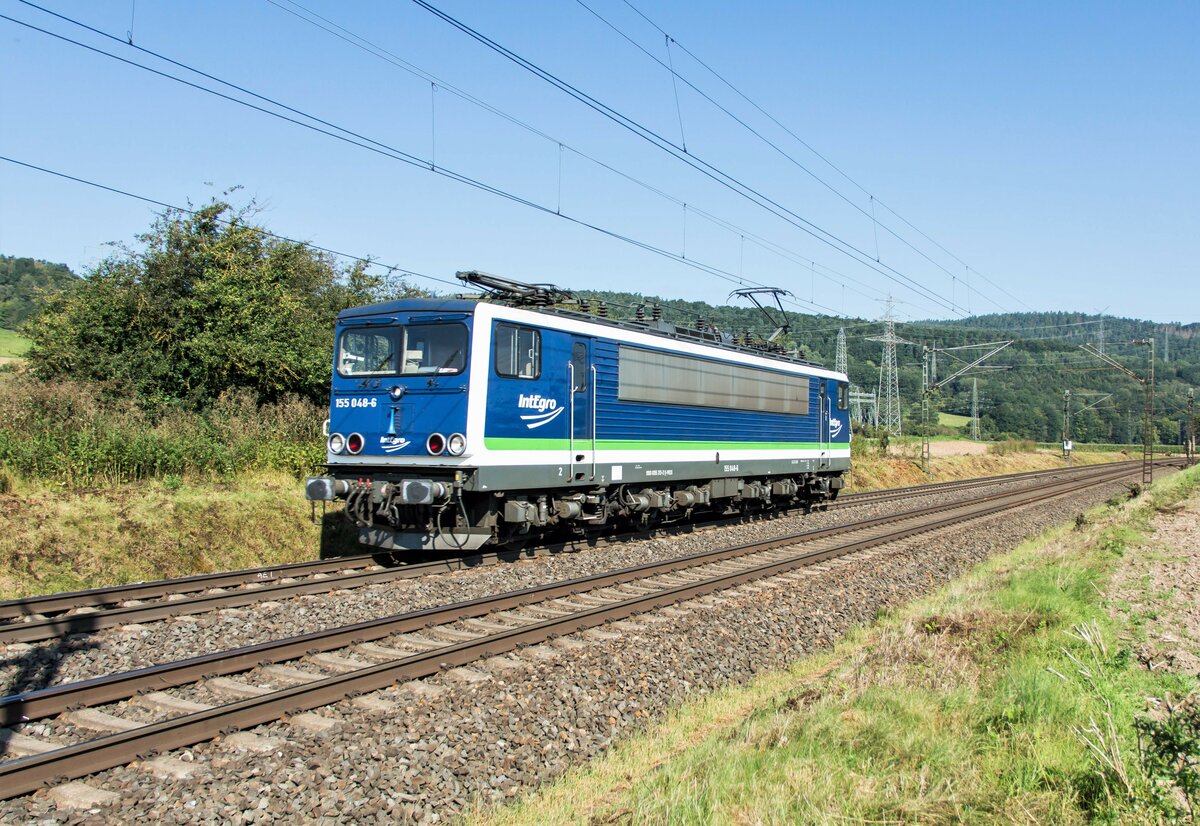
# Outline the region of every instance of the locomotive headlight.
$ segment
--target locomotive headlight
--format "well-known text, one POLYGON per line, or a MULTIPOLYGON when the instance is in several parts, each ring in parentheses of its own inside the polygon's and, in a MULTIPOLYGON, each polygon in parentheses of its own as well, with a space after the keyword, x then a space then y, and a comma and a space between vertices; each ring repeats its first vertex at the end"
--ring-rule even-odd
POLYGON ((439 455, 445 450, 446 442, 445 437, 439 433, 432 433, 427 440, 427 451, 432 455, 439 455))
POLYGON ((392 400, 397 401, 405 394, 405 387, 398 385, 390 388, 389 393, 392 400))
POLYGON ((447 449, 450 455, 455 456, 461 456, 465 452, 466 446, 465 436, 460 433, 454 433, 447 439, 447 449))
POLYGON ((345 439, 341 433, 333 433, 329 436, 328 447, 330 452, 336 454, 342 453, 345 447, 345 439))
POLYGON ((349 453, 357 455, 361 452, 365 444, 363 435, 357 433, 351 433, 346 439, 346 447, 349 453))

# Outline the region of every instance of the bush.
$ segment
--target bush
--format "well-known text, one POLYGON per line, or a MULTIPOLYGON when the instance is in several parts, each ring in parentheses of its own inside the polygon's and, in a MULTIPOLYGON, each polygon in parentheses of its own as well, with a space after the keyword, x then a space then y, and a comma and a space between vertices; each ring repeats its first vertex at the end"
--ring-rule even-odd
MULTIPOLYGON (((1195 821, 1197 803, 1200 799, 1200 698, 1193 693, 1180 702, 1174 703, 1167 699, 1165 711, 1159 718, 1144 716, 1135 720, 1141 765, 1145 774, 1157 788, 1177 789, 1186 804, 1188 819, 1195 821)), ((1169 796, 1163 796, 1162 803, 1166 814, 1172 815, 1169 796)))
POLYGON ((41 312, 28 322, 30 368, 40 379, 103 382, 138 397, 140 406, 151 409, 182 405, 204 411, 230 388, 250 388, 258 398, 277 402, 294 393, 318 403, 328 396, 333 327, 337 312, 347 307, 415 293, 402 282, 390 286, 385 277, 368 274, 364 262, 340 269, 332 257, 304 245, 279 239, 249 222, 255 206, 237 210, 221 201, 192 212, 167 210, 140 239, 140 248, 124 247, 92 269, 74 289, 51 295, 41 312))
POLYGON ((992 443, 988 447, 988 453, 995 455, 1010 455, 1018 453, 1028 453, 1035 452, 1037 447, 1036 443, 1031 440, 1025 439, 1015 439, 1011 438, 1004 441, 992 443))
POLYGON ((226 390, 205 413, 175 406, 152 414, 104 384, 66 381, 41 382, 24 374, 0 379, 0 465, 15 475, 30 480, 52 481, 72 487, 135 481, 157 477, 226 477, 245 469, 273 469, 300 476, 325 459, 321 424, 327 414, 324 408, 291 394, 260 406, 254 392, 244 389, 226 390))

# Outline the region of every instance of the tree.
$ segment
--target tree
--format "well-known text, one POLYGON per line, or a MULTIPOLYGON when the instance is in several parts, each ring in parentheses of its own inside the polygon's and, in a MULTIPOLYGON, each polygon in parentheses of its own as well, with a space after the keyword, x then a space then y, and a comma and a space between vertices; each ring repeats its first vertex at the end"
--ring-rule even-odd
POLYGON ((149 407, 181 403, 202 409, 229 388, 248 388, 266 401, 292 392, 317 401, 328 395, 334 317, 340 309, 414 291, 404 285, 388 290, 383 278, 368 274, 362 262, 341 270, 331 257, 298 243, 277 239, 251 223, 254 205, 238 209, 216 200, 193 213, 170 210, 159 216, 136 248, 123 246, 93 269, 75 290, 55 296, 27 327, 33 342, 28 358, 32 370, 39 376, 104 382, 135 395, 149 407))
POLYGON ((16 330, 41 307, 48 293, 72 288, 78 284, 78 277, 64 265, 32 259, 0 255, 0 327, 16 330))

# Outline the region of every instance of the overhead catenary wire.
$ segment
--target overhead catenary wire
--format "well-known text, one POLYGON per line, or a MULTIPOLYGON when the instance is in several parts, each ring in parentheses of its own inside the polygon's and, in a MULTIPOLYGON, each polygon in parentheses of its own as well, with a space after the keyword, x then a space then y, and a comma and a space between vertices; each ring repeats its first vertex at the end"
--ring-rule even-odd
MULTIPOLYGON (((5 19, 113 59, 217 96, 289 122, 388 156, 399 155, 393 158, 509 199, 557 216, 623 241, 634 242, 624 236, 562 213, 560 192, 557 205, 553 209, 476 180, 435 164, 432 156, 427 160, 321 118, 268 96, 257 93, 244 86, 234 83, 150 49, 126 43, 118 37, 27 0, 18 0, 25 5, 125 46, 129 45, 138 51, 231 89, 344 134, 338 135, 209 88, 96 48, 5 15, 0 15, 0 19, 5 19), (361 141, 371 145, 365 147, 361 141)), ((592 162, 680 206, 683 201, 602 161, 560 142, 555 138, 521 121, 404 61, 395 64, 431 83, 431 97, 439 90, 445 89, 529 130, 560 147, 592 162)), ((731 232, 741 231, 757 245, 785 259, 806 267, 813 263, 806 257, 703 210, 691 206, 690 210, 731 232)), ((280 5, 274 0, 266 0, 271 4, 350 43, 347 36, 358 37, 344 28, 345 36, 280 5)), ((822 269, 822 277, 847 286, 826 273, 861 284, 868 289, 875 289, 823 264, 818 264, 822 269)), ((638 242, 634 244, 653 252, 667 252, 668 256, 686 264, 699 263, 670 253, 654 245, 638 242)), ((806 303, 835 315, 840 313, 827 305, 806 303)), ((711 266, 714 275, 720 272, 735 278, 740 277, 711 266)), ((749 280, 745 283, 763 286, 760 282, 749 280)), ((338 25, 324 18, 319 18, 332 26, 338 25)), ((806 309, 799 304, 790 302, 795 308, 806 309)), ((292 5, 304 9, 300 4, 287 0, 292 5)))
MULTIPOLYGON (((343 251, 330 247, 304 241, 259 227, 254 227, 254 231, 264 236, 346 260, 360 263, 366 266, 385 269, 387 275, 398 274, 452 287, 461 290, 463 283, 434 276, 395 264, 386 264, 379 259, 343 251)), ((199 215, 201 210, 181 206, 134 192, 0 154, 0 161, 141 202, 164 209, 192 215, 199 215)), ((668 305, 660 307, 664 316, 676 318, 687 323, 683 313, 668 305)), ((637 306, 607 299, 609 306, 617 306, 636 311, 637 306)), ((216 222, 229 226, 233 225, 236 221, 215 217, 216 222)))
MULTIPOLYGON (((167 57, 147 52, 168 62, 297 115, 293 117, 151 67, 1 13, 0 18, 92 52, 209 94, 374 153, 458 182, 628 244, 740 286, 769 286, 751 279, 745 279, 714 265, 683 256, 661 247, 571 215, 443 166, 433 167, 430 162, 417 156, 244 88, 167 57), (298 118, 306 118, 314 122, 308 123, 298 118)), ((126 45, 118 38, 54 12, 47 12, 64 20, 126 45)), ((812 305, 837 316, 839 311, 821 304, 812 305)), ((19 0, 27 5, 42 8, 25 0, 19 0)))
MULTIPOLYGON (((578 4, 670 74, 674 85, 677 78, 763 143, 809 176, 872 222, 875 246, 874 260, 880 264, 878 233, 879 226, 914 252, 948 275, 952 275, 951 271, 882 222, 878 221, 874 213, 875 197, 871 195, 871 211, 867 212, 857 203, 805 165, 765 135, 675 70, 673 63, 665 63, 613 23, 582 0, 575 0, 578 4)), ((1004 309, 1000 304, 985 295, 979 295, 998 308, 1004 309)), ((669 44, 676 41, 668 34, 663 32, 669 44)), ((678 106, 678 91, 676 97, 678 106)))
POLYGON ((958 315, 965 315, 960 308, 947 302, 945 298, 894 267, 874 261, 860 248, 809 220, 693 153, 685 153, 678 144, 586 93, 424 0, 412 1, 465 34, 647 142, 688 165, 702 174, 841 253, 909 290, 958 315))
MULTIPOLYGON (((562 153, 566 151, 678 206, 683 206, 683 200, 663 190, 565 142, 415 65, 384 47, 294 0, 265 0, 272 6, 316 28, 401 70, 432 83, 436 83, 438 87, 557 146, 559 151, 558 179, 560 188, 558 196, 561 209, 562 153)), ((863 297, 871 298, 845 282, 851 282, 882 295, 883 291, 849 275, 803 255, 736 224, 690 204, 689 210, 740 236, 743 243, 748 237, 755 244, 803 266, 814 263, 823 270, 822 277, 863 297)))
POLYGON ((844 179, 881 206, 948 256, 964 266, 968 271, 972 271, 990 285, 1026 309, 1032 311, 1031 307, 978 270, 971 267, 963 260, 872 193, 826 156, 815 148, 697 55, 677 40, 651 19, 629 0, 622 0, 626 5, 652 27, 665 36, 670 37, 676 46, 753 108, 790 136, 844 179))

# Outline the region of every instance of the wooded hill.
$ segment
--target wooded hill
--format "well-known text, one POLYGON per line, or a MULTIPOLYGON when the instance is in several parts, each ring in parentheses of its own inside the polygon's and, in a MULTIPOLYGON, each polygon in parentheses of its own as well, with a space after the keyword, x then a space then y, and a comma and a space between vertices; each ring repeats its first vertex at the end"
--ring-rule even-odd
POLYGON ((56 291, 72 287, 79 279, 66 265, 47 262, 30 258, 23 258, 0 255, 0 328, 14 330, 27 320, 41 305, 41 296, 44 291, 56 291))
MULTIPOLYGON (((1008 369, 991 369, 959 378, 935 395, 935 406, 946 413, 970 414, 972 379, 978 382, 982 436, 989 438, 1008 436, 1055 442, 1061 437, 1064 391, 1072 391, 1073 437, 1080 442, 1139 443, 1144 394, 1142 386, 1080 349, 1080 344, 1100 341, 1102 326, 1106 352, 1142 376, 1148 365, 1149 347, 1129 344, 1136 339, 1154 339, 1156 346, 1156 426, 1161 443, 1177 444, 1186 415, 1187 389, 1200 386, 1200 324, 1154 322, 1068 312, 1030 312, 979 316, 953 321, 925 321, 897 324, 897 335, 914 344, 897 346, 904 432, 914 433, 919 423, 923 343, 942 348, 1008 339, 1017 341, 990 362, 1008 369), (1091 409, 1079 412, 1106 393, 1114 395, 1091 409)), ((879 321, 789 313, 792 326, 790 341, 812 359, 833 367, 839 328, 846 331, 849 374, 854 385, 869 391, 878 388, 882 344, 868 340, 883 331, 879 321)), ((664 317, 681 326, 694 326, 699 318, 735 335, 748 329, 763 337, 771 332, 767 320, 755 307, 716 306, 620 292, 588 292, 586 298, 605 301, 611 316, 632 316, 635 306, 660 304, 664 317)), ((938 353, 938 378, 955 373, 965 353, 938 353)))
MULTIPOLYGON (((1150 348, 1128 343, 1136 339, 1153 339, 1156 344, 1157 432, 1161 443, 1179 443, 1188 389, 1200 385, 1200 324, 1163 323, 1066 312, 1032 312, 978 316, 960 320, 897 323, 897 333, 912 344, 897 347, 905 433, 914 433, 919 422, 923 343, 943 348, 1011 338, 1017 341, 990 363, 1007 369, 991 369, 953 381, 935 396, 935 407, 943 412, 965 415, 970 413, 972 381, 978 382, 982 435, 986 438, 1013 437, 1056 442, 1061 436, 1064 391, 1073 393, 1073 434, 1076 442, 1139 442, 1143 392, 1139 384, 1079 349, 1083 342, 1099 342, 1102 329, 1107 352, 1139 374, 1145 374, 1150 348), (1098 401, 1103 393, 1113 393, 1110 399, 1098 401)), ((851 381, 867 391, 878 388, 881 345, 868 339, 883 331, 879 321, 790 313, 791 331, 784 341, 815 361, 833 366, 838 330, 845 328, 851 381)), ((612 317, 632 317, 640 304, 648 316, 657 303, 666 319, 681 326, 694 327, 699 320, 736 335, 749 331, 763 338, 773 329, 761 312, 752 306, 721 306, 620 292, 580 292, 597 312, 601 300, 612 317)), ((66 266, 0 255, 0 326, 15 328, 40 306, 47 291, 62 291, 82 283, 66 266)), ((316 399, 328 385, 315 374, 327 372, 328 353, 303 358, 309 380, 271 388, 272 392, 300 392, 316 399)), ((54 350, 50 331, 72 325, 69 314, 57 313, 39 323, 41 363, 49 364, 54 350)), ((199 323, 200 334, 210 336, 220 320, 212 318, 213 308, 190 308, 183 316, 199 323)), ((47 373, 90 380, 111 380, 118 375, 96 374, 93 358, 85 371, 47 373)), ((937 377, 948 376, 960 367, 953 352, 938 354, 937 377)), ((333 305, 344 306, 356 289, 339 288, 333 305)), ((311 330, 312 347, 323 347, 330 333, 311 330)), ((134 265, 130 260, 118 267, 112 262, 97 269, 97 274, 134 265)), ((141 289, 155 280, 138 277, 128 287, 141 289)), ((122 325, 113 335, 124 341, 131 335, 122 325)), ((129 362, 127 341, 118 362, 129 362)), ((206 397, 216 398, 222 388, 211 387, 206 397)), ((260 272, 248 275, 250 285, 263 276, 260 272)), ((176 317, 176 313, 164 311, 156 317, 176 317)), ((151 338, 158 343, 163 339, 160 330, 151 338)))

